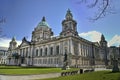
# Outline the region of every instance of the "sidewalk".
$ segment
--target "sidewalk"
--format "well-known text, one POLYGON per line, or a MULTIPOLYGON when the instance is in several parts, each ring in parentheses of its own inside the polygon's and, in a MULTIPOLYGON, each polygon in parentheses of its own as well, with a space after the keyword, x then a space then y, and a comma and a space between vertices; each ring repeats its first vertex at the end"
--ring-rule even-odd
POLYGON ((0 80, 29 80, 40 79, 51 78, 58 77, 62 74, 58 73, 50 73, 48 74, 33 75, 23 75, 19 76, 5 75, 0 75, 0 80))
POLYGON ((100 68, 95 68, 95 71, 100 71, 107 70, 112 71, 112 69, 100 68))

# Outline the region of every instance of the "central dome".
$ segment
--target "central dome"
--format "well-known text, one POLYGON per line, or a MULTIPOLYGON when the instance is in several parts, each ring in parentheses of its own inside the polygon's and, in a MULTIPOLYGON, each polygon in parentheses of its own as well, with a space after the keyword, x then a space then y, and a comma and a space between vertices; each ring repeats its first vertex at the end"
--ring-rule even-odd
POLYGON ((42 27, 48 28, 49 26, 45 19, 45 17, 43 17, 41 22, 37 25, 37 28, 42 28, 40 27, 44 28, 42 27))

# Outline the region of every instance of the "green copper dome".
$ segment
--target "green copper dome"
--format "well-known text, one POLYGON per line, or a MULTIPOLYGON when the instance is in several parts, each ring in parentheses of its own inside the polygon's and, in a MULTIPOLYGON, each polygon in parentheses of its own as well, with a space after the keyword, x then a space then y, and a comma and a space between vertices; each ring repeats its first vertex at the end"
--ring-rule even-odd
POLYGON ((37 25, 37 28, 45 27, 49 27, 48 23, 46 22, 45 17, 43 17, 41 22, 37 25))

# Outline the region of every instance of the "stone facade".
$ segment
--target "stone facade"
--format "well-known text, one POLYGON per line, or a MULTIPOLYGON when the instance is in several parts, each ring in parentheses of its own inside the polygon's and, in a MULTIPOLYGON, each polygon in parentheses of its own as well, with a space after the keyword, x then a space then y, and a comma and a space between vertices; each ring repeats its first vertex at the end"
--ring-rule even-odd
POLYGON ((108 65, 107 55, 108 55, 107 49, 108 51, 107 42, 102 34, 101 39, 102 40, 98 43, 99 42, 91 42, 79 36, 77 30, 77 23, 73 18, 73 16, 70 10, 68 10, 65 16, 65 18, 62 22, 62 30, 59 36, 53 36, 53 32, 49 25, 48 24, 45 19, 45 17, 43 17, 41 21, 37 26, 32 33, 32 37, 31 41, 27 41, 25 37, 23 38, 22 42, 19 46, 15 46, 17 45, 17 43, 14 37, 10 43, 10 45, 8 51, 9 56, 8 57, 7 65, 13 65, 30 66, 49 67, 62 67, 64 63, 64 55, 66 52, 67 56, 67 61, 69 66, 72 67, 88 67, 98 65, 108 65))
POLYGON ((0 47, 0 65, 5 65, 7 60, 7 48, 5 47, 0 47))

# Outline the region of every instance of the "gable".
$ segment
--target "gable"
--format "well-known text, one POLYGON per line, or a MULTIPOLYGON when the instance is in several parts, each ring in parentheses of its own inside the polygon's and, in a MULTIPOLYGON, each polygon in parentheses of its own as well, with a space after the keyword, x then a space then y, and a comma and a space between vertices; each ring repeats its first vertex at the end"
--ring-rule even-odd
POLYGON ((20 47, 27 46, 31 45, 30 44, 29 42, 23 41, 20 45, 20 47))

